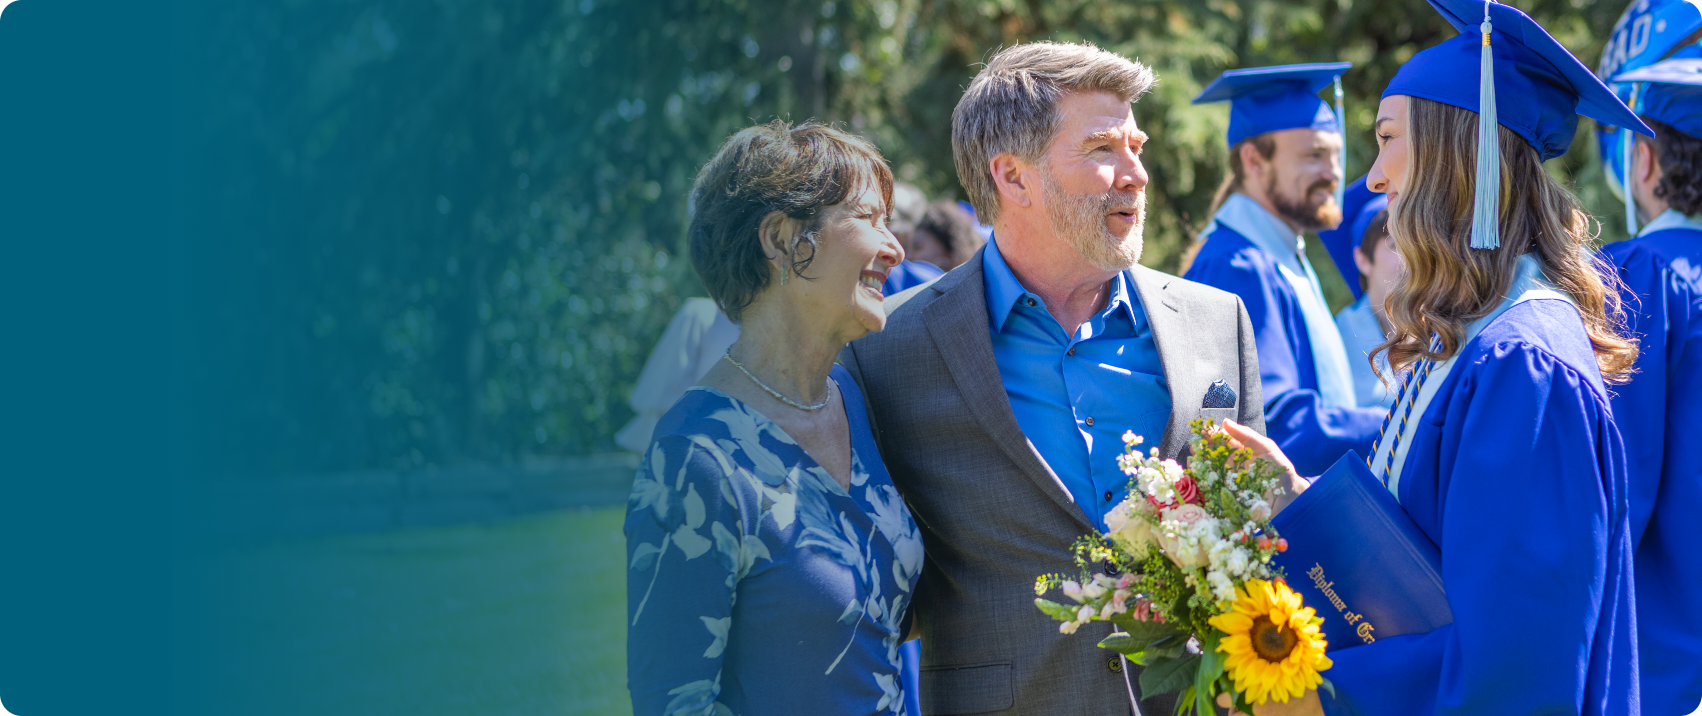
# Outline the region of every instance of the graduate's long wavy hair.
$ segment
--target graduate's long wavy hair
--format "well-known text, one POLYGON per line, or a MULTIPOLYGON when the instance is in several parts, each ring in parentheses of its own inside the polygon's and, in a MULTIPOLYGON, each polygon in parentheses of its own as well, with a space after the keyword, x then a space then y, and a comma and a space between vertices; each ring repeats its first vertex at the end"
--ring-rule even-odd
POLYGON ((1539 155, 1525 140, 1505 127, 1499 127, 1502 168, 1500 247, 1492 250, 1469 249, 1474 193, 1478 113, 1415 97, 1409 99, 1408 140, 1410 154, 1404 192, 1390 208, 1388 230, 1403 261, 1403 277, 1386 299, 1384 309, 1392 328, 1391 337, 1374 351, 1387 351, 1388 364, 1398 372, 1426 357, 1438 362, 1454 355, 1462 347, 1468 324, 1496 309, 1511 286, 1521 254, 1534 253, 1545 277, 1575 300, 1605 381, 1619 384, 1628 379, 1638 351, 1635 340, 1625 336, 1618 274, 1587 248, 1592 239, 1591 221, 1574 195, 1545 173, 1539 155), (1432 334, 1442 339, 1438 351, 1428 350, 1432 334))

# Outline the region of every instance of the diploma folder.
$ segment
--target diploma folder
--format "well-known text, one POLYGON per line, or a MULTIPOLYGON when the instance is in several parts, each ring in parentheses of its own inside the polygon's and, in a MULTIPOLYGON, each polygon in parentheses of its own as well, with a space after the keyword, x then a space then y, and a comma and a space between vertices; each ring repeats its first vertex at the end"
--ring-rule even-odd
POLYGON ((1369 471, 1363 459, 1351 450, 1271 521, 1275 530, 1288 541, 1288 549, 1272 558, 1272 564, 1282 568, 1287 582, 1324 621, 1321 628, 1331 652, 1392 636, 1428 632, 1453 622, 1440 573, 1440 552, 1387 490, 1369 471))

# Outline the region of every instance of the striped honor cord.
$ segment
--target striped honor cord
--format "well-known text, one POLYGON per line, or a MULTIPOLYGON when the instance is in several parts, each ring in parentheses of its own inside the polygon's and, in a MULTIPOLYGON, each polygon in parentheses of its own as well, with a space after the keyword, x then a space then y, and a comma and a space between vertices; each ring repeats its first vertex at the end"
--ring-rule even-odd
MULTIPOLYGON (((1379 443, 1388 437, 1387 430, 1397 412, 1401 412, 1401 419, 1392 437, 1392 441, 1379 477, 1384 486, 1388 487, 1389 475, 1400 441, 1422 389, 1423 384, 1435 364, 1429 359, 1423 359, 1408 374, 1403 381, 1401 391, 1395 405, 1391 407, 1379 432, 1379 443)), ((1440 350, 1440 337, 1434 336, 1429 350, 1433 353, 1440 350)), ((1373 445, 1372 456, 1367 458, 1367 467, 1375 471, 1376 467, 1372 462, 1379 446, 1373 445)))

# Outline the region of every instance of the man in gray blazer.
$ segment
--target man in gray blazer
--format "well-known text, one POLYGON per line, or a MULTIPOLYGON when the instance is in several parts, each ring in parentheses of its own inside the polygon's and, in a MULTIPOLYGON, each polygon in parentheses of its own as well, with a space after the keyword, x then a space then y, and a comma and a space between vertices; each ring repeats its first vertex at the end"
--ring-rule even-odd
POLYGON ((995 227, 994 238, 975 258, 938 279, 887 299, 888 327, 850 344, 839 358, 864 388, 887 465, 922 530, 928 558, 913 607, 922 638, 921 703, 924 714, 1170 715, 1173 698, 1138 699, 1138 668, 1095 646, 1111 627, 1097 622, 1067 636, 1032 604, 1034 579, 1044 573, 1075 573, 1070 544, 1088 531, 1104 529, 1103 514, 1126 494, 1127 480, 1114 465, 1126 429, 1141 434, 1166 457, 1185 457, 1191 419, 1232 419, 1262 433, 1262 403, 1253 332, 1237 296, 1139 266, 1146 174, 1138 155, 1146 138, 1134 121, 1131 105, 1154 81, 1148 68, 1090 45, 1035 43, 1001 50, 974 79, 953 114, 953 141, 957 170, 981 219, 995 227))

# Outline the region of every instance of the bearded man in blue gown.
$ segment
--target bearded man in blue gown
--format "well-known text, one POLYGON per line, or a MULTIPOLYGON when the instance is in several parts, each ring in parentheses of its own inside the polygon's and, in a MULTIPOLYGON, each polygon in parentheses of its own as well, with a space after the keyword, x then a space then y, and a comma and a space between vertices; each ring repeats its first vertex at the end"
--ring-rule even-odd
POLYGON ((1214 221, 1184 278, 1237 294, 1245 305, 1255 332, 1268 436, 1274 439, 1302 475, 1319 475, 1350 449, 1365 455, 1386 413, 1383 407, 1358 408, 1348 354, 1313 269, 1306 256, 1303 232, 1335 229, 1344 219, 1335 193, 1344 176, 1340 161, 1342 141, 1337 117, 1316 94, 1350 66, 1347 62, 1253 68, 1228 71, 1195 99, 1195 103, 1230 101, 1230 177, 1219 195, 1214 221))

